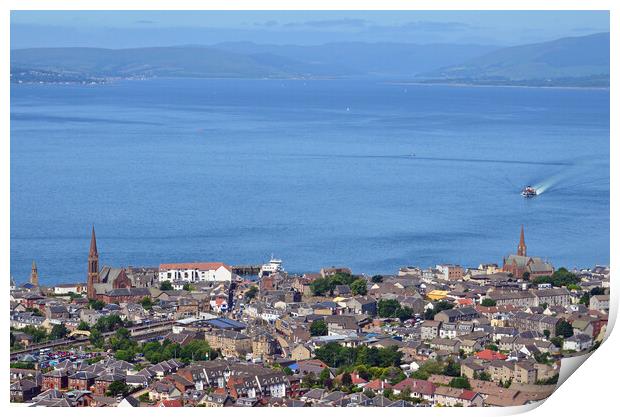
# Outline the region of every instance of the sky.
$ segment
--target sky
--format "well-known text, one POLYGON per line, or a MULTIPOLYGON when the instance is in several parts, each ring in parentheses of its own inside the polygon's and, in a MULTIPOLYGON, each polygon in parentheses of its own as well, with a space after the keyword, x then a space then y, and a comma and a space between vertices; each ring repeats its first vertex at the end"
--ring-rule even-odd
POLYGON ((424 44, 438 43, 479 44, 505 46, 546 41, 568 36, 577 36, 609 31, 609 13, 605 11, 315 11, 308 12, 293 11, 11 11, 11 48, 76 46, 91 47, 121 48, 196 44, 207 45, 233 41, 252 41, 258 43, 314 45, 332 42, 362 41, 369 42, 400 42, 424 44))

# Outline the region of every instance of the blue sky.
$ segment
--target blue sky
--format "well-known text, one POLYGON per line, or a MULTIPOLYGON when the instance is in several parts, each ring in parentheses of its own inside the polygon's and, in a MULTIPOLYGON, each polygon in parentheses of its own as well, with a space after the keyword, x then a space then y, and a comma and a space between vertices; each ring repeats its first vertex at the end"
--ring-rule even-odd
POLYGON ((12 11, 11 16, 11 48, 46 46, 86 46, 115 48, 191 44, 212 44, 228 41, 253 41, 258 43, 295 44, 303 45, 345 41, 429 43, 471 43, 501 45, 511 45, 544 41, 567 36, 578 36, 609 30, 609 13, 604 11, 371 11, 317 11, 309 12, 287 11, 222 12, 212 11, 12 11))

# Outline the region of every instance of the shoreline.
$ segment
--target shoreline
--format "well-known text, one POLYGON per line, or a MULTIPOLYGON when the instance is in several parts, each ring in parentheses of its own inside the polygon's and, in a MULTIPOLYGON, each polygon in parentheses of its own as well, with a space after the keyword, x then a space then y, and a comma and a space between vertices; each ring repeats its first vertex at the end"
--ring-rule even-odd
MULTIPOLYGON (((39 277, 39 281, 41 281, 41 286, 49 288, 60 285, 81 284, 85 284, 85 280, 84 282, 76 280, 62 280, 51 282, 46 285, 44 277, 39 277)), ((353 272, 355 275, 371 277, 375 275, 390 276, 397 276, 400 269, 393 272, 369 273, 365 272, 353 272)), ((608 267, 609 263, 596 263, 587 267, 574 267, 570 269, 566 267, 560 266, 557 268, 565 268, 572 272, 576 270, 581 271, 588 270, 598 266, 608 267)), ((305 274, 310 274, 317 273, 316 269, 315 271, 285 271, 292 276, 301 276, 305 274)), ((18 286, 28 283, 27 277, 24 282, 15 280, 18 286)), ((158 268, 158 266, 135 266, 135 268, 158 268)), ((256 277, 256 275, 238 275, 244 279, 251 277, 256 277)), ((477 268, 473 266, 471 267, 463 267, 464 270, 477 268)), ((400 268, 405 268, 409 266, 404 266, 400 268)), ((417 267, 421 269, 426 269, 421 267, 417 267)), ((403 278, 408 277, 405 274, 403 278)))
POLYGON ((555 86, 533 85, 503 84, 487 84, 465 83, 437 82, 408 82, 404 81, 402 82, 388 82, 384 84, 392 85, 407 86, 407 85, 422 86, 443 86, 463 88, 464 87, 495 88, 499 87, 512 88, 545 89, 556 89, 579 90, 610 90, 610 86, 602 86, 598 87, 592 86, 555 86))
POLYGON ((11 80, 11 85, 53 85, 82 86, 107 85, 127 81, 177 80, 237 80, 260 81, 301 81, 305 82, 318 81, 366 81, 375 82, 379 84, 399 86, 442 86, 464 88, 462 87, 496 88, 500 87, 509 88, 548 89, 583 90, 606 90, 610 91, 610 86, 550 85, 532 85, 475 83, 438 81, 434 82, 410 81, 391 81, 383 79, 364 78, 312 77, 276 77, 272 78, 268 77, 229 77, 216 76, 212 77, 166 77, 120 78, 112 77, 95 81, 24 81, 20 82, 11 80))

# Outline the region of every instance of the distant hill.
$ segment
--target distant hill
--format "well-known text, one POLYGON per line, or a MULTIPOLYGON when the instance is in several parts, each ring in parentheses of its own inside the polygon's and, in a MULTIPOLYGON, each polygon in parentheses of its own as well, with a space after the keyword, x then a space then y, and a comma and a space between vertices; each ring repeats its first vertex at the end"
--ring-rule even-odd
POLYGON ((219 50, 214 48, 195 46, 197 47, 161 47, 126 49, 82 48, 41 48, 11 50, 11 68, 33 69, 56 72, 78 73, 91 76, 128 77, 142 76, 179 77, 276 77, 289 75, 289 73, 280 69, 278 65, 271 65, 249 56, 219 50))
POLYGON ((421 74, 422 78, 439 80, 481 83, 543 84, 556 83, 564 85, 588 85, 609 84, 610 46, 610 33, 600 33, 581 37, 562 38, 554 41, 503 48, 463 62, 457 65, 448 66, 421 74))
POLYGON ((402 81, 451 82, 521 85, 609 85, 609 32, 582 37, 564 38, 549 42, 505 48, 481 45, 385 43, 348 42, 309 46, 285 45, 262 45, 249 42, 230 42, 209 46, 187 46, 120 49, 88 48, 36 48, 11 50, 12 81, 32 82, 41 74, 43 83, 50 79, 84 79, 152 77, 245 78, 336 78, 369 77, 402 81))
POLYGON ((307 71, 314 73, 344 76, 407 77, 440 67, 457 64, 463 61, 498 49, 498 46, 470 44, 429 44, 423 45, 410 43, 382 42, 378 43, 358 42, 345 42, 306 46, 292 45, 263 45, 250 42, 228 42, 214 45, 214 47, 226 51, 252 55, 259 54, 268 54, 286 57, 297 62, 303 62, 307 71))
POLYGON ((423 45, 388 43, 375 44, 367 43, 326 44, 318 46, 260 45, 249 42, 224 43, 213 46, 184 46, 123 49, 83 48, 40 48, 11 50, 11 67, 29 70, 79 74, 86 76, 133 77, 139 76, 198 77, 290 78, 295 77, 375 77, 388 76, 411 77, 416 73, 443 65, 450 65, 494 49, 496 47, 475 45, 423 45))

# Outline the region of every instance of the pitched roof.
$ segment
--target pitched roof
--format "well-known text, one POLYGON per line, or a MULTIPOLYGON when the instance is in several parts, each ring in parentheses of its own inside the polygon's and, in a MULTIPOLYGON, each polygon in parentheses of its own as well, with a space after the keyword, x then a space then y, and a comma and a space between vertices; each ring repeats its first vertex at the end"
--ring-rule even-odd
POLYGON ((391 389, 392 387, 393 389, 392 385, 387 382, 384 381, 379 379, 376 379, 371 381, 363 387, 366 389, 375 390, 391 389))
POLYGON ((174 263, 160 264, 159 270, 182 269, 209 270, 216 270, 222 267, 226 268, 227 270, 232 271, 232 268, 228 265, 221 262, 193 262, 189 263, 174 263))
POLYGON ((475 356, 480 359, 489 361, 496 360, 503 360, 507 359, 507 356, 499 352, 494 351, 489 349, 485 349, 476 353, 475 352, 475 356))
POLYGON ((401 391, 408 388, 412 392, 416 392, 420 393, 424 395, 430 395, 434 394, 435 390, 435 385, 431 382, 425 380, 421 380, 417 379, 408 378, 394 385, 393 389, 401 391))

